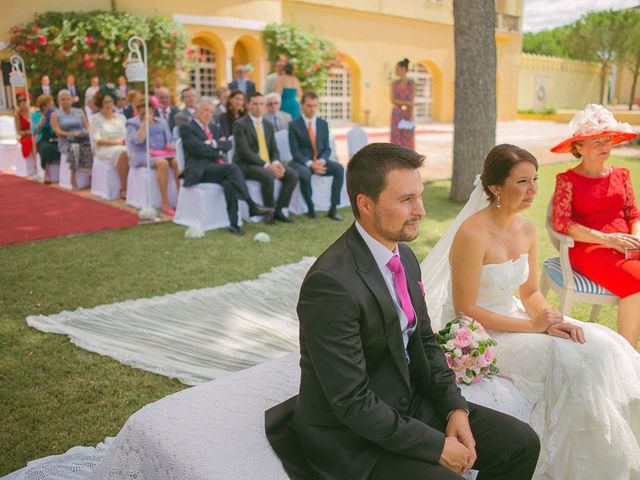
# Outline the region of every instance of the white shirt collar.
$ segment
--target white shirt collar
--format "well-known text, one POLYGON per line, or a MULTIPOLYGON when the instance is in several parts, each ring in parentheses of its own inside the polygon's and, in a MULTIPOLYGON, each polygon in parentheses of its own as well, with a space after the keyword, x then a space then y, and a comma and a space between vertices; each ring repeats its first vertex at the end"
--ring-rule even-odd
POLYGON ((310 121, 311 122, 313 127, 315 127, 316 119, 318 117, 314 116, 311 118, 307 118, 306 116, 302 115, 303 120, 304 118, 305 125, 308 125, 310 121))
POLYGON ((357 220, 355 224, 357 230, 365 242, 372 254, 381 272, 389 271, 387 264, 395 254, 399 256, 399 251, 397 247, 394 251, 392 251, 370 235, 361 225, 357 220))
POLYGON ((249 113, 249 117, 250 117, 254 124, 256 124, 262 120, 262 117, 256 117, 249 113))

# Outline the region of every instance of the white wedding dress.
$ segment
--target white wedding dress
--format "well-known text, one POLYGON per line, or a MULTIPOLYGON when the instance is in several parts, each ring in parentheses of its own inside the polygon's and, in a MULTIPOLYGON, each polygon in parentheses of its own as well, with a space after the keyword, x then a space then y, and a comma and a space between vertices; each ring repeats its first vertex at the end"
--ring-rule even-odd
MULTIPOLYGON (((580 344, 569 340, 538 333, 520 333, 490 332, 498 344, 495 350, 500 376, 510 379, 533 406, 529 423, 541 439, 541 451, 534 480, 640 480, 640 355, 619 335, 606 327, 565 317, 566 321, 578 324, 585 330, 586 343, 580 344)), ((450 244, 460 224, 473 213, 487 205, 483 195, 477 187, 465 209, 422 264, 422 272, 427 290, 427 301, 435 331, 452 318, 448 257, 450 244)), ((489 310, 513 317, 528 318, 523 306, 513 295, 529 274, 527 253, 517 259, 498 264, 487 264, 482 267, 477 304, 489 310)), ((487 388, 487 384, 477 384, 470 388, 487 388)))

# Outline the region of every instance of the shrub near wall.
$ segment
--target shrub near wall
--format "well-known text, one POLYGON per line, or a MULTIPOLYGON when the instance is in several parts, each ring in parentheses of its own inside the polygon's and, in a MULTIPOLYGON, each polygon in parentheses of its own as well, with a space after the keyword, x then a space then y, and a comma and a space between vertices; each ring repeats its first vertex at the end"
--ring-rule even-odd
POLYGON ((49 74, 52 84, 63 83, 66 73, 74 73, 79 85, 88 84, 91 76, 98 75, 102 79, 113 81, 124 72, 124 66, 129 52, 127 41, 132 35, 138 35, 146 40, 149 56, 149 73, 152 78, 166 72, 181 68, 184 63, 188 37, 183 27, 166 18, 158 16, 150 18, 122 12, 94 11, 90 12, 47 12, 39 14, 30 22, 12 27, 9 47, 24 57, 28 75, 36 85, 40 75, 49 74))
POLYGON ((293 25, 287 24, 268 24, 263 33, 263 40, 268 53, 269 60, 272 64, 281 56, 285 56, 294 66, 294 72, 300 81, 303 90, 313 90, 320 94, 324 88, 327 79, 330 73, 330 68, 341 64, 339 52, 333 43, 315 34, 306 32, 293 25))

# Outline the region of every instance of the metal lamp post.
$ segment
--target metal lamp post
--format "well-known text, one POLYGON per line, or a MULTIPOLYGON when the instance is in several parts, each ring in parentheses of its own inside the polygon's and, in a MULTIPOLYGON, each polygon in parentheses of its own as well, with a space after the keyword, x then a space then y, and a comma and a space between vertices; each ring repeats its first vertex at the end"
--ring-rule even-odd
MULTIPOLYGON (((145 104, 144 108, 147 109, 149 100, 148 69, 147 65, 148 61, 147 47, 144 39, 138 36, 132 36, 128 41, 129 53, 125 73, 128 81, 135 82, 144 82, 144 92, 145 104)), ((140 218, 146 220, 152 220, 156 218, 156 212, 151 203, 151 176, 149 128, 149 115, 145 114, 146 143, 146 156, 148 172, 147 179, 147 185, 146 206, 141 209, 139 213, 140 218)))
MULTIPOLYGON (((25 64, 23 59, 19 54, 15 54, 10 57, 11 72, 10 70, 9 79, 14 105, 17 105, 17 88, 24 88, 27 107, 30 113, 30 99, 28 89, 28 84, 25 64)), ((31 138, 33 147, 32 152, 35 162, 37 162, 35 137, 32 133, 31 138)))

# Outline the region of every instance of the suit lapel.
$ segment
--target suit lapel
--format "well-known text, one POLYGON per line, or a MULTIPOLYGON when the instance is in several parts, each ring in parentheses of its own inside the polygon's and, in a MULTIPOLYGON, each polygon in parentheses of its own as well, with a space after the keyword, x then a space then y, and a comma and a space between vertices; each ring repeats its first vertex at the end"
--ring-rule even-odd
POLYGON ((391 295, 374 259, 366 244, 357 231, 354 223, 350 228, 347 239, 358 266, 358 273, 373 295, 379 305, 382 312, 382 320, 384 325, 385 335, 392 356, 408 387, 410 387, 410 380, 408 368, 399 320, 391 295))
POLYGON ((194 118, 192 121, 191 119, 191 127, 202 140, 207 140, 207 136, 204 132, 198 123, 194 118))

